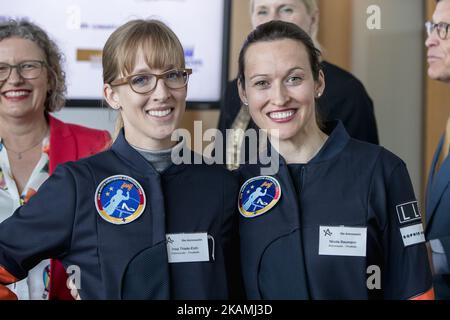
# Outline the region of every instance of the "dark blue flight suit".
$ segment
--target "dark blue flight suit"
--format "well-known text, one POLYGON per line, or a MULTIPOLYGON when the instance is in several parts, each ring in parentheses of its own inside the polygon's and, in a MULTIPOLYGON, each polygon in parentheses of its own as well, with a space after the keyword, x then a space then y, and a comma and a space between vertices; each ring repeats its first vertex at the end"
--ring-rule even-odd
POLYGON ((65 267, 79 266, 81 275, 81 288, 79 292, 82 299, 225 299, 236 296, 239 289, 239 255, 235 209, 239 182, 234 176, 219 166, 195 165, 184 164, 171 166, 161 174, 157 173, 149 163, 126 142, 122 131, 110 150, 85 159, 60 166, 28 204, 18 209, 12 217, 0 224, 0 265, 19 279, 26 277, 28 270, 45 258, 59 258, 65 267), (124 175, 135 179, 142 187, 146 196, 146 206, 141 216, 131 223, 122 225, 111 224, 100 217, 96 210, 94 198, 97 186, 105 179, 117 175, 124 175), (169 264, 166 243, 166 234, 207 233, 209 237, 209 262, 186 262, 169 264))
MULTIPOLYGON (((288 165, 281 158, 279 172, 273 176, 281 185, 281 198, 274 207, 262 215, 248 218, 240 214, 240 234, 243 275, 247 296, 252 299, 407 299, 431 293, 432 285, 425 244, 420 239, 424 234, 403 235, 399 229, 406 227, 422 228, 420 218, 407 216, 410 211, 420 215, 406 166, 402 160, 382 147, 351 139, 340 122, 329 122, 327 128, 328 140, 318 154, 305 165, 288 165), (366 252, 364 256, 319 255, 320 226, 351 227, 367 228, 366 252), (372 283, 370 276, 376 274, 369 266, 378 266, 381 273, 381 287, 368 287, 367 282, 372 283), (414 245, 406 245, 403 240, 407 241, 416 238, 414 245), (398 216, 401 212, 405 217, 398 216)), ((254 177, 261 176, 259 163, 241 166, 239 173, 243 183, 254 177)))

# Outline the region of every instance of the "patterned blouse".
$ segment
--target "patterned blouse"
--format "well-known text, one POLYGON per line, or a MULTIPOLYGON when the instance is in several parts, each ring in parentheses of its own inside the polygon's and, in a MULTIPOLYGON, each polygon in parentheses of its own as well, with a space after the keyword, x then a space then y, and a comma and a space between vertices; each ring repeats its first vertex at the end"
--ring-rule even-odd
MULTIPOLYGON (((19 196, 17 186, 12 176, 6 148, 2 145, 2 140, 0 137, 0 223, 12 215, 18 207, 28 202, 30 198, 34 195, 42 184, 49 176, 49 160, 50 140, 48 135, 43 139, 42 148, 42 153, 41 157, 33 171, 23 191, 19 196)), ((29 271, 28 277, 14 284, 8 286, 18 297, 21 300, 46 300, 48 295, 48 288, 50 264, 50 260, 45 260, 29 271)))

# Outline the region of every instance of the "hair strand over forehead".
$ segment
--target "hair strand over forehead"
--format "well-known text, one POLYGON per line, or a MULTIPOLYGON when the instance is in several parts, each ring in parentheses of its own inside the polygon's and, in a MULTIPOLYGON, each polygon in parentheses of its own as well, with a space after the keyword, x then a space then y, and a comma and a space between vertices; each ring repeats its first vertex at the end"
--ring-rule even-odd
POLYGON ((147 65, 151 68, 161 69, 170 66, 181 68, 185 68, 184 52, 181 43, 175 34, 162 22, 155 20, 132 20, 118 28, 109 38, 106 43, 103 52, 103 77, 104 83, 109 83, 121 76, 129 75, 135 67, 137 54, 142 52, 147 65))

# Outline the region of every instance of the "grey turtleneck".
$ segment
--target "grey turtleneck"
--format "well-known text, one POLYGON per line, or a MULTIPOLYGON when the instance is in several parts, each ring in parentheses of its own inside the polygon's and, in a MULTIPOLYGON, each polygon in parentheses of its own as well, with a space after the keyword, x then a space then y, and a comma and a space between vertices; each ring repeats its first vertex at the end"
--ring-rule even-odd
POLYGON ((163 172, 166 169, 172 164, 171 155, 173 148, 162 150, 156 151, 152 151, 144 149, 139 148, 135 146, 132 146, 135 150, 141 154, 152 166, 155 170, 159 173, 163 172))

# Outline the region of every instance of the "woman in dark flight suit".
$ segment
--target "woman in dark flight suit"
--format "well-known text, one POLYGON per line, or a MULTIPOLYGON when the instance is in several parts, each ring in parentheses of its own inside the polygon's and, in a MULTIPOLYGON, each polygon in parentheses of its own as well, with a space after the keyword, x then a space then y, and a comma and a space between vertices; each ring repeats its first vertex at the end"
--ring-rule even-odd
POLYGON ((349 137, 341 122, 317 123, 315 103, 325 89, 325 80, 319 64, 319 52, 307 34, 295 24, 273 21, 261 25, 249 35, 241 50, 239 61, 239 90, 241 99, 258 127, 269 131, 269 154, 280 159, 279 171, 269 176, 261 174, 262 164, 242 165, 239 171, 242 181, 239 199, 242 269, 247 296, 252 299, 428 299, 434 298, 420 214, 407 170, 403 161, 382 147, 355 140, 349 137))
MULTIPOLYGON (((107 41, 103 53, 104 96, 110 106, 119 112, 120 131, 111 149, 92 157, 60 166, 30 202, 17 210, 13 216, 0 225, 0 284, 4 285, 24 277, 37 262, 50 257, 58 258, 69 270, 79 270, 73 276, 75 288, 82 299, 225 299, 236 296, 239 287, 238 242, 235 230, 237 218, 234 214, 239 184, 232 174, 218 166, 174 164, 174 157, 194 156, 183 143, 171 140, 171 135, 178 126, 185 110, 188 78, 191 70, 185 68, 183 48, 175 34, 163 23, 153 20, 135 20, 127 23, 116 30, 107 41)), ((0 285, 0 298, 15 298, 7 288, 0 285)))

